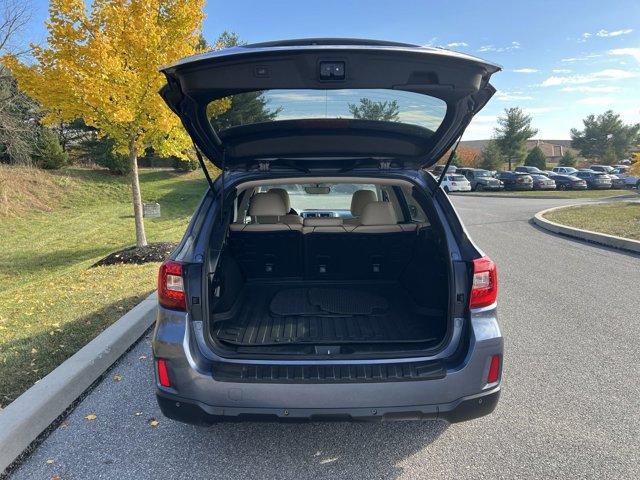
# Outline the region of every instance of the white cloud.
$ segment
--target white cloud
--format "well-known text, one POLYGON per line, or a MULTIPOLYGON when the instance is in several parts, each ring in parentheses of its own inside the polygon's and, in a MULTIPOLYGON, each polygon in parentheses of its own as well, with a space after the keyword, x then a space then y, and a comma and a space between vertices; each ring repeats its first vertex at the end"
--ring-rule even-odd
POLYGON ((610 97, 586 97, 577 101, 577 103, 585 105, 599 105, 597 106, 606 105, 611 105, 614 101, 614 99, 610 97))
POLYGON ((518 69, 514 69, 513 72, 520 73, 524 73, 528 74, 531 73, 535 73, 539 71, 538 69, 532 68, 520 68, 518 69))
POLYGON ((545 87, 567 85, 577 85, 590 83, 598 81, 609 81, 626 79, 639 76, 638 72, 634 72, 618 69, 607 69, 587 74, 567 76, 552 76, 546 79, 542 82, 541 86, 545 87))
POLYGON ((497 47, 493 45, 487 45, 481 46, 478 50, 478 52, 504 52, 521 49, 521 45, 518 41, 513 41, 507 46, 501 47, 497 47))
POLYGON ((555 108, 549 107, 531 107, 527 108, 522 109, 525 114, 532 115, 537 115, 550 112, 555 110, 555 108))
POLYGON ((611 93, 616 92, 621 90, 621 88, 616 86, 594 86, 583 85, 579 86, 564 87, 560 91, 567 92, 595 93, 611 93))
POLYGON ((620 48, 616 49, 608 50, 608 54, 613 55, 619 56, 622 55, 626 55, 634 57, 639 63, 640 61, 640 48, 620 48))
POLYGON ((495 98, 502 101, 507 101, 528 100, 532 100, 533 97, 526 95, 522 94, 522 92, 517 91, 511 92, 503 91, 499 91, 495 93, 495 98))
POLYGON ((437 37, 432 37, 428 42, 421 46, 426 47, 430 47, 434 46, 437 40, 437 37))
POLYGON ((555 73, 569 73, 573 70, 569 69, 553 69, 552 72, 555 73))
POLYGON ((452 48, 459 47, 467 47, 469 46, 468 43, 464 42, 452 42, 447 44, 446 43, 446 47, 452 48))
POLYGON ((596 36, 601 37, 616 37, 618 36, 632 33, 634 30, 630 28, 626 29, 624 29, 613 31, 608 31, 604 29, 599 30, 596 34, 596 36))
POLYGON ((601 54, 591 53, 592 54, 588 54, 578 57, 573 57, 563 58, 562 57, 561 62, 570 63, 587 60, 603 56, 601 54))

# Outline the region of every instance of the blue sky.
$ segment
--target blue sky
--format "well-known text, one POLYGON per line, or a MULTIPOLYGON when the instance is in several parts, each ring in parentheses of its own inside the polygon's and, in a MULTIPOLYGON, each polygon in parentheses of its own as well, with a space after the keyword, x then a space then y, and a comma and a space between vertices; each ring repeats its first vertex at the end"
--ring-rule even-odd
MULTIPOLYGON (((519 106, 532 115, 534 125, 539 131, 538 138, 567 139, 571 127, 581 127, 581 120, 588 114, 614 109, 629 123, 640 122, 640 0, 522 1, 432 1, 386 0, 349 1, 325 0, 318 2, 292 1, 209 1, 206 5, 205 37, 213 41, 222 30, 236 31, 247 42, 306 37, 350 37, 383 39, 448 48, 471 54, 500 64, 505 69, 494 76, 492 82, 499 91, 468 128, 465 139, 487 138, 492 134, 496 118, 506 107, 519 106)), ((48 1, 35 0, 30 29, 24 34, 29 41, 42 42, 46 40, 45 23, 48 1)))

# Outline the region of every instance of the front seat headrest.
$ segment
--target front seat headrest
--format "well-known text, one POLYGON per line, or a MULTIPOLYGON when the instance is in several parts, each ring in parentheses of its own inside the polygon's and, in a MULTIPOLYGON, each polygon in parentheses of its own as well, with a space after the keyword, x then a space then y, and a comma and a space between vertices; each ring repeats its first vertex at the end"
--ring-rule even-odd
POLYGON ((281 196, 282 199, 285 205, 286 211, 289 212, 291 208, 290 203, 290 198, 288 193, 285 189, 281 188, 270 188, 267 193, 276 193, 281 196))
POLYGON ((282 198, 278 193, 268 192, 256 193, 251 199, 249 211, 249 215, 253 217, 264 216, 284 216, 288 211, 282 198))
POLYGON ((352 196, 351 205, 350 210, 352 215, 357 217, 361 215, 365 206, 369 203, 374 202, 377 200, 375 191, 370 190, 366 190, 362 189, 354 192, 352 196))
POLYGON ((372 202, 365 205, 365 206, 360 217, 360 224, 364 226, 372 226, 393 225, 397 224, 397 217, 390 202, 372 202))

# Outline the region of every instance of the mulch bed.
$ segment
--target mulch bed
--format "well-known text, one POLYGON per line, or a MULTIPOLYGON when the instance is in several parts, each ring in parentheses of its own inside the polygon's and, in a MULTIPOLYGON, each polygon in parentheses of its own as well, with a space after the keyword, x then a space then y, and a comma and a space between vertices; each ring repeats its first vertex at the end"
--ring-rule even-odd
POLYGON ((94 267, 121 264, 142 264, 150 262, 163 262, 176 247, 178 243, 168 242, 149 243, 146 247, 129 247, 119 251, 110 254, 93 265, 94 267))

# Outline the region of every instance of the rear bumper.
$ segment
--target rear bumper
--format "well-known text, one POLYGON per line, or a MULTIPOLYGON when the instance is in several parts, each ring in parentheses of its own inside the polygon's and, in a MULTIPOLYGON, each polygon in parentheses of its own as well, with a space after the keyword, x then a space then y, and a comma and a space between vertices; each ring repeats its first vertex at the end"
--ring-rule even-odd
POLYGON ((491 413, 497 401, 501 380, 493 384, 486 383, 492 356, 503 354, 503 340, 497 321, 497 310, 495 305, 472 311, 468 326, 471 330, 466 353, 459 363, 447 366, 441 375, 428 379, 414 377, 404 381, 389 378, 385 381, 374 381, 364 372, 355 374, 355 381, 278 382, 264 380, 261 374, 257 380, 244 381, 219 375, 215 367, 218 363, 232 364, 241 369, 250 369, 259 364, 285 370, 307 364, 364 369, 371 363, 386 364, 394 368, 408 369, 411 362, 431 361, 427 358, 354 360, 288 361, 206 358, 198 342, 199 322, 190 321, 186 314, 160 308, 153 341, 154 357, 166 359, 172 387, 168 388, 160 386, 156 374, 156 391, 161 408, 168 417, 191 423, 212 423, 225 416, 234 421, 245 420, 313 420, 327 419, 362 420, 420 418, 438 418, 454 422, 461 421, 491 413))
POLYGON ((419 405, 392 407, 342 408, 255 408, 217 407, 189 400, 163 392, 157 392, 157 398, 161 411, 166 417, 186 423, 198 425, 209 425, 220 422, 239 422, 243 421, 268 422, 340 421, 361 421, 365 422, 438 419, 453 423, 469 420, 490 414, 496 407, 500 393, 500 386, 482 394, 462 398, 450 403, 430 405, 419 405))

